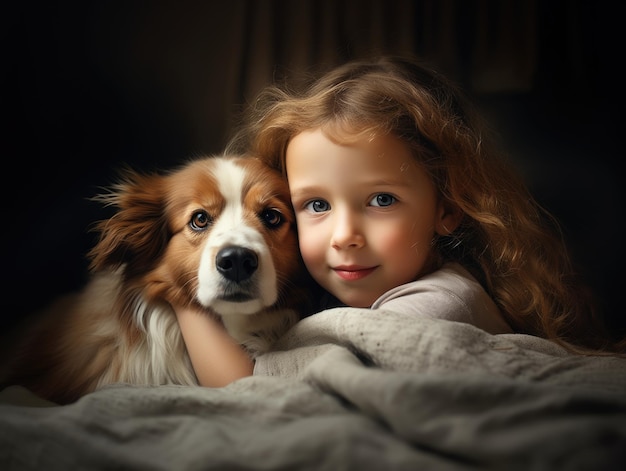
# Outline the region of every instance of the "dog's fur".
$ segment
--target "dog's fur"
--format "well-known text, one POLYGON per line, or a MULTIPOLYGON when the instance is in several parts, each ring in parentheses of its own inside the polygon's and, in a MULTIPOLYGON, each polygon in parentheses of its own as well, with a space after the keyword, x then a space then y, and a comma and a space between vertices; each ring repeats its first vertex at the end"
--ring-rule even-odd
POLYGON ((304 271, 298 251, 295 224, 286 181, 254 157, 214 156, 194 160, 167 174, 144 174, 128 171, 118 184, 96 199, 115 208, 114 216, 96 224, 100 239, 89 254, 94 277, 82 291, 57 302, 28 335, 27 341, 15 356, 12 369, 5 382, 24 385, 38 395, 58 403, 68 403, 104 385, 119 382, 147 385, 173 384, 192 385, 197 383, 171 304, 195 306, 210 315, 220 316, 230 334, 254 355, 264 351, 298 319, 298 310, 306 308, 291 301, 304 299, 297 285, 304 271))

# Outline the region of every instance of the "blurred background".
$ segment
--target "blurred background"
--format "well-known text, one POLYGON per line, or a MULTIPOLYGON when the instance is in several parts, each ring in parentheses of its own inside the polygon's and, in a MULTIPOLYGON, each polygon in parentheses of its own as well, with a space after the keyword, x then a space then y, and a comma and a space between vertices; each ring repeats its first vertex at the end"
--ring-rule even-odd
POLYGON ((216 153, 223 148, 238 111, 265 85, 275 80, 293 80, 351 59, 379 53, 411 53, 428 61, 459 83, 482 109, 539 201, 559 218, 575 258, 597 295, 613 330, 626 333, 621 295, 625 249, 621 237, 624 192, 619 164, 624 154, 621 142, 624 133, 623 36, 623 8, 620 1, 482 0, 321 0, 137 1, 37 1, 7 3, 2 12, 2 138, 0 142, 3 166, 2 329, 58 295, 79 288, 88 276, 86 254, 95 241, 90 224, 109 214, 88 199, 113 182, 124 164, 145 171, 168 169, 196 155, 216 153))

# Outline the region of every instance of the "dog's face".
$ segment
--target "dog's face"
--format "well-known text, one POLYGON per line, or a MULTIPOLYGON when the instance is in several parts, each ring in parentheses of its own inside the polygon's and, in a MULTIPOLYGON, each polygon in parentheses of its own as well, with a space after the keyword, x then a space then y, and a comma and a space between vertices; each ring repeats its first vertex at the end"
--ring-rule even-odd
POLYGON ((275 303, 281 294, 281 287, 301 269, 298 252, 295 224, 286 180, 255 158, 211 157, 191 162, 181 169, 164 176, 155 175, 143 176, 131 174, 102 200, 117 206, 118 210, 114 217, 100 223, 101 239, 92 252, 92 269, 124 265, 128 281, 149 298, 161 298, 181 306, 195 303, 225 316, 231 313, 250 314, 275 303))

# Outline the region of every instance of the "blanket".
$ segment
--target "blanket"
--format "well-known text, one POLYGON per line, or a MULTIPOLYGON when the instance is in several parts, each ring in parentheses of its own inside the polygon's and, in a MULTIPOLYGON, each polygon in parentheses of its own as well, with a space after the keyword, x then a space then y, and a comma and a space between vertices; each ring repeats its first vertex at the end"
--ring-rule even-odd
POLYGON ((498 469, 515 470, 626 469, 626 358, 575 356, 546 340, 519 334, 491 335, 472 326, 444 320, 409 317, 397 312, 337 307, 302 320, 279 341, 274 350, 257 358, 254 375, 220 388, 169 386, 145 387, 118 384, 98 390, 69 405, 59 406, 44 401, 16 386, 0 392, 0 470, 136 469, 141 470, 269 469, 294 470, 459 470, 498 469))

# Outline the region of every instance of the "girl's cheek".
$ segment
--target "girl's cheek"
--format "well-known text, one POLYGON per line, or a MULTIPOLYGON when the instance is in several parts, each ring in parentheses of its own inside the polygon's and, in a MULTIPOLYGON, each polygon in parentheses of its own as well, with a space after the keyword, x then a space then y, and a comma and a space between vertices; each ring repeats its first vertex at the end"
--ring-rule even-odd
POLYGON ((315 239, 309 233, 307 236, 307 231, 303 231, 299 236, 299 246, 302 258, 308 266, 311 261, 315 260, 318 250, 315 243, 315 239))

